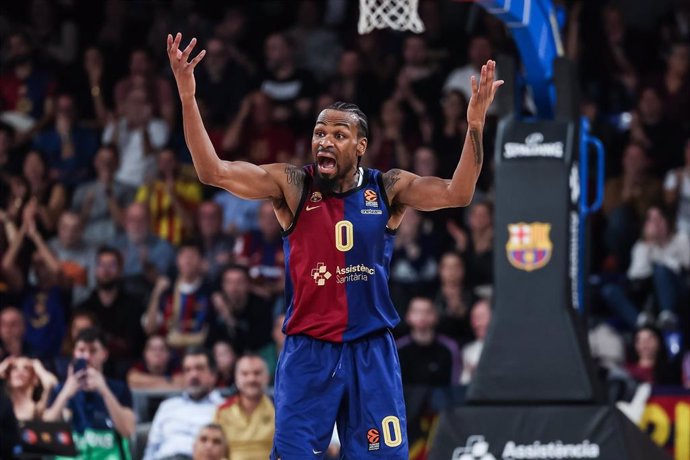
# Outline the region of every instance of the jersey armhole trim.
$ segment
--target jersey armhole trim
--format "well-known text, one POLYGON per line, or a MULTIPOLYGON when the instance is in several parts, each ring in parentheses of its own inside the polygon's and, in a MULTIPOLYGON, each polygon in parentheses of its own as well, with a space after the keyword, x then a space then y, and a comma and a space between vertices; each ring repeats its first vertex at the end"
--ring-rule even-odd
MULTIPOLYGON (((383 172, 379 171, 376 175, 376 181, 379 187, 383 201, 387 211, 389 220, 392 216, 391 207, 388 198, 383 181, 383 172)), ((397 229, 391 229, 386 224, 385 231, 393 236, 397 233, 397 229)))
POLYGON ((305 172, 305 178, 303 186, 302 195, 300 199, 299 203, 294 216, 290 225, 287 229, 281 232, 281 237, 286 237, 290 235, 296 226, 298 219, 300 215, 305 202, 311 188, 311 175, 305 172))

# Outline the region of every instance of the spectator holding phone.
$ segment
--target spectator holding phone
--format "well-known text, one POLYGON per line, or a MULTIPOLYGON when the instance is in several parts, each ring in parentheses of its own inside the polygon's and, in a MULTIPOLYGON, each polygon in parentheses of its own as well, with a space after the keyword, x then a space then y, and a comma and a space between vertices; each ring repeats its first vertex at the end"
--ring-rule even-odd
POLYGON ((125 383, 105 378, 103 374, 103 366, 108 357, 105 340, 98 329, 88 328, 79 332, 75 341, 72 364, 69 366, 67 379, 57 387, 52 396, 50 405, 42 418, 47 421, 55 421, 59 419, 70 420, 76 444, 82 455, 87 455, 91 458, 106 458, 111 455, 117 458, 129 458, 127 440, 135 431, 135 417, 131 408, 132 404, 131 394, 125 383))

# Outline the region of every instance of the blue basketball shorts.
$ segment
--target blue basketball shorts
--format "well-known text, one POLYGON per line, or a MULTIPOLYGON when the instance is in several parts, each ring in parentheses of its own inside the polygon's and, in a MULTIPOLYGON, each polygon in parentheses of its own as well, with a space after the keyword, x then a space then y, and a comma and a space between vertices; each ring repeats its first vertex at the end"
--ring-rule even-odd
POLYGON ((304 335, 288 336, 277 365, 275 383, 276 428, 271 460, 291 460, 322 459, 328 447, 336 421, 341 444, 341 459, 353 460, 372 459, 408 460, 408 449, 405 408, 398 355, 394 340, 389 330, 353 342, 339 343, 320 341, 304 335))

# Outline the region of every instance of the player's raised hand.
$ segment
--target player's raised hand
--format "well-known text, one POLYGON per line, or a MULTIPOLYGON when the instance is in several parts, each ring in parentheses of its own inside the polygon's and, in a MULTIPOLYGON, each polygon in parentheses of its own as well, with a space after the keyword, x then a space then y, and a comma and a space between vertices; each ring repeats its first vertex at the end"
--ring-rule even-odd
POLYGON ((486 64, 482 66, 479 82, 475 76, 471 76, 472 95, 468 104, 467 117, 468 124, 470 128, 483 128, 486 114, 488 109, 494 98, 496 91, 504 82, 503 80, 495 81, 495 69, 496 63, 492 60, 488 60, 486 64))
POLYGON ((206 54, 206 49, 199 52, 191 61, 189 60, 191 53, 197 42, 196 38, 192 38, 188 45, 184 50, 180 50, 180 45, 182 38, 181 33, 177 33, 174 38, 170 33, 167 37, 167 52, 172 70, 176 80, 180 97, 193 96, 195 92, 195 81, 193 73, 194 69, 206 54))

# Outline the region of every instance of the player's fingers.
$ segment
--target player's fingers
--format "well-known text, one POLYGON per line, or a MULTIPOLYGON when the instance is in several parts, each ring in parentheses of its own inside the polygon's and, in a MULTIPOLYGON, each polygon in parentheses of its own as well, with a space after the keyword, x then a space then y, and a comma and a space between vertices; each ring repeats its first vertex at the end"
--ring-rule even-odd
POLYGON ((472 98, 476 98, 478 92, 478 88, 477 77, 473 75, 474 76, 471 76, 472 98))
POLYGON ((197 42, 196 38, 192 38, 191 40, 185 49, 182 54, 185 59, 186 60, 187 60, 191 53, 197 42))
POLYGON ((487 81, 492 84, 495 78, 495 61, 489 59, 488 64, 487 81))
POLYGON ((200 52, 194 58, 190 63, 190 65, 192 68, 196 67, 201 60, 202 60, 206 53, 206 51, 205 49, 200 52))
POLYGON ((173 39, 171 34, 168 34, 167 37, 166 42, 166 46, 167 52, 170 56, 170 54, 172 46, 173 39))
POLYGON ((486 65, 483 65, 481 69, 480 77, 478 85, 478 92, 481 93, 484 86, 486 85, 487 67, 486 65))
POLYGON ((173 50, 179 50, 179 48, 181 41, 182 37, 181 33, 178 32, 175 36, 173 42, 173 50))

